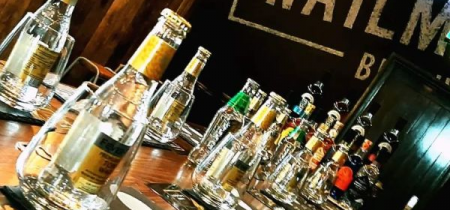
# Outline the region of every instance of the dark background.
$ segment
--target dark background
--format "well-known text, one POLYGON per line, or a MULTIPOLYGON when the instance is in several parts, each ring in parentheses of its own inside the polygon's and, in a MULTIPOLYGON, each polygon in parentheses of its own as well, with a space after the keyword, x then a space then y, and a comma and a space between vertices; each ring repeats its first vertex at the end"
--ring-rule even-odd
MULTIPOLYGON (((287 98, 291 105, 298 103, 301 94, 306 91, 306 86, 320 78, 326 71, 330 71, 332 75, 331 83, 327 85, 323 102, 320 107, 328 109, 334 101, 352 92, 359 96, 375 76, 383 58, 387 58, 392 52, 396 52, 426 68, 434 75, 443 75, 444 80, 449 75, 447 66, 442 56, 434 54, 442 29, 424 52, 417 49, 420 30, 420 20, 408 47, 400 43, 400 38, 405 30, 416 0, 388 0, 380 18, 378 26, 396 31, 392 41, 364 32, 376 2, 375 0, 364 0, 352 30, 343 26, 352 1, 336 1, 332 23, 323 21, 324 5, 318 2, 310 16, 301 15, 301 11, 307 0, 294 0, 291 10, 282 9, 282 0, 277 0, 274 6, 268 4, 263 0, 238 0, 235 16, 275 29, 284 33, 306 39, 345 52, 344 57, 339 57, 241 24, 227 19, 234 0, 198 0, 192 9, 189 18, 193 28, 179 50, 174 60, 165 74, 165 78, 172 79, 179 74, 200 45, 210 50, 214 54, 198 80, 215 94, 216 98, 211 98, 199 91, 196 92, 197 100, 190 116, 189 120, 204 125, 208 124, 215 112, 223 103, 216 99, 223 93, 232 96, 242 87, 249 76, 261 84, 263 90, 267 92, 274 91, 287 98), (354 77, 365 51, 374 55, 376 60, 369 78, 363 81, 354 77)), ((433 19, 441 10, 447 1, 435 0, 433 6, 433 19)))

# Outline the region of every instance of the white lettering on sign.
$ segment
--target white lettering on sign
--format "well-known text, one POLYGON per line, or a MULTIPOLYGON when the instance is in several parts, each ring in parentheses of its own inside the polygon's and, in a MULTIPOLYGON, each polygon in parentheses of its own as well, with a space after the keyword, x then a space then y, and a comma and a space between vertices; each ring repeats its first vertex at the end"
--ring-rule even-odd
MULTIPOLYGON (((290 10, 292 6, 294 0, 283 0, 282 4, 282 8, 285 9, 290 10)), ((277 0, 266 0, 266 4, 267 3, 271 5, 275 5, 275 1, 277 0)))
POLYGON ((365 30, 365 32, 371 34, 387 39, 392 40, 394 35, 394 31, 383 28, 382 28, 378 25, 380 17, 384 8, 386 4, 387 0, 377 0, 376 4, 372 13, 370 17, 369 22, 365 30))
MULTIPOLYGON (((374 55, 369 53, 365 52, 362 58, 359 66, 356 72, 354 77, 357 79, 362 80, 364 81, 370 77, 372 71, 371 70, 375 63, 376 63, 376 59, 374 55)), ((388 59, 383 58, 380 64, 377 72, 384 68, 384 65, 387 60, 388 59)))
POLYGON ((310 15, 318 1, 319 2, 325 5, 325 10, 323 18, 323 20, 328 22, 332 22, 333 17, 333 13, 335 5, 335 0, 308 0, 306 4, 303 8, 301 12, 301 14, 306 15, 310 15))
POLYGON ((435 51, 436 54, 443 56, 445 51, 445 47, 446 43, 443 42, 445 38, 446 34, 450 29, 450 2, 447 2, 440 12, 432 22, 432 10, 433 0, 418 0, 415 5, 408 24, 401 38, 400 42, 405 45, 409 45, 413 34, 418 24, 420 16, 421 17, 420 28, 420 34, 418 46, 418 49, 423 51, 427 49, 431 41, 432 41, 445 23, 444 30, 442 30, 441 36, 437 47, 435 51))
POLYGON ((353 25, 358 15, 361 8, 361 7, 363 0, 353 0, 351 7, 345 22, 344 25, 344 27, 351 29, 353 28, 353 25))

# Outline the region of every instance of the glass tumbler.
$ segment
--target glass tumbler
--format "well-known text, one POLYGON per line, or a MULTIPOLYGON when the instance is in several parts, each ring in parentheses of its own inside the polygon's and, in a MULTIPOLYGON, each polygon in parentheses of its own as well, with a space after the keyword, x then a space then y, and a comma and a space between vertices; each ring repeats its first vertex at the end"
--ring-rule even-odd
POLYGON ((151 138, 162 143, 166 143, 174 141, 180 133, 192 107, 195 99, 195 96, 186 91, 179 85, 167 79, 151 100, 149 109, 151 114, 148 119, 149 123, 148 133, 151 138), (167 103, 158 103, 161 101, 165 101, 167 103))
POLYGON ((246 190, 254 173, 252 170, 254 164, 257 164, 261 158, 260 152, 255 148, 255 144, 244 143, 245 139, 238 139, 232 134, 227 134, 222 140, 211 152, 204 160, 200 162, 195 169, 192 177, 193 185, 193 190, 207 203, 219 209, 231 209, 236 207, 246 190))
POLYGON ((0 70, 0 100, 12 107, 20 110, 30 112, 47 105, 50 101, 54 94, 54 89, 59 82, 63 71, 66 66, 75 41, 70 35, 56 31, 46 26, 37 19, 32 13, 28 13, 1 43, 0 46, 0 60, 4 61, 5 65, 0 70))
MULTIPOLYGON (((122 115, 116 115, 112 113, 114 120, 104 121, 104 119, 94 117, 95 108, 104 104, 102 100, 103 95, 97 94, 95 84, 84 82, 75 92, 48 120, 34 137, 18 159, 16 165, 16 169, 20 183, 21 190, 28 201, 38 209, 60 209, 91 210, 108 209, 127 173, 142 141, 145 133, 147 124, 146 115, 147 109, 141 109, 133 120, 126 118, 122 115), (122 131, 113 126, 114 121, 130 122, 128 126, 122 131)), ((150 94, 156 89, 156 83, 153 84, 150 94)), ((131 104, 127 108, 133 108, 131 104)))

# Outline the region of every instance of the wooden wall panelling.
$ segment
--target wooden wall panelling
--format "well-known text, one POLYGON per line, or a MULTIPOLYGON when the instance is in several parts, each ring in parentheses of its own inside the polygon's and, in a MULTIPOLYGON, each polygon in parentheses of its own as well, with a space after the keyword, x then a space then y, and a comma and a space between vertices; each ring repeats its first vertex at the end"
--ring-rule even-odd
POLYGON ((96 31, 113 2, 118 0, 94 0, 96 1, 88 0, 79 0, 74 12, 72 20, 70 34, 76 39, 76 43, 72 52, 72 60, 81 55, 92 36, 96 31))

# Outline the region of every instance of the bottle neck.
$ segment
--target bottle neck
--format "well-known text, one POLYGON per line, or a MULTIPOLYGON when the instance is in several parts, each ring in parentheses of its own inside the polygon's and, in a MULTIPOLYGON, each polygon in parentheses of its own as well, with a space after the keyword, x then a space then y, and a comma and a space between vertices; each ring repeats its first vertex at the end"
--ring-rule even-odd
POLYGON ((34 13, 37 19, 39 19, 51 28, 56 31, 63 33, 68 33, 70 26, 71 19, 75 6, 77 2, 76 0, 49 0, 41 7, 34 13))
POLYGON ((174 82, 179 85, 185 90, 191 94, 193 94, 195 85, 197 81, 197 77, 186 71, 185 71, 175 79, 174 82))

